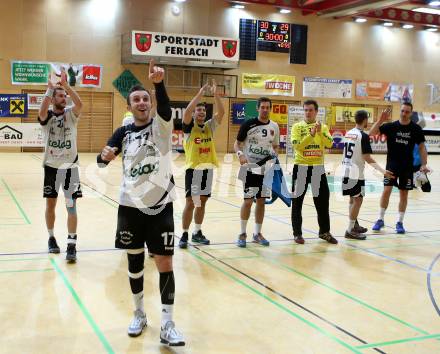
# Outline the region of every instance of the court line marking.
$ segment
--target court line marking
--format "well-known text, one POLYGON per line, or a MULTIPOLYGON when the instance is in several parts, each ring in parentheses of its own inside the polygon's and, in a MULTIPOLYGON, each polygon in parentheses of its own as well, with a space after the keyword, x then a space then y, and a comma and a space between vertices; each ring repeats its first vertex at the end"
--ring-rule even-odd
MULTIPOLYGON (((296 318, 302 322, 328 337, 330 339, 340 344, 351 351, 355 353, 362 353, 354 347, 342 340, 338 338, 331 333, 315 324, 302 317, 302 316, 291 310, 285 306, 274 300, 248 284, 247 284, 230 273, 213 264, 204 258, 198 255, 193 251, 189 250, 189 252, 193 257, 215 269, 232 280, 246 288, 269 302, 285 312, 296 318)), ((267 289, 271 289, 265 286, 263 286, 267 289)), ((360 341, 364 342, 363 340, 360 341)))
POLYGON ((380 347, 398 344, 402 343, 418 341, 422 341, 430 339, 438 339, 440 338, 440 334, 433 334, 431 335, 422 336, 416 337, 406 338, 397 340, 382 342, 367 344, 358 346, 355 348, 361 349, 365 349, 377 346, 380 347))
POLYGON ((14 273, 31 272, 39 272, 52 271, 55 269, 51 268, 45 268, 43 269, 33 269, 15 270, 0 270, 0 273, 14 273))
POLYGON ((10 262, 19 261, 42 260, 49 260, 49 258, 37 257, 33 257, 35 258, 24 258, 6 259, 0 259, 0 262, 10 262))
POLYGON ((310 281, 326 288, 361 305, 399 323, 400 323, 422 334, 429 335, 429 333, 394 316, 371 305, 355 297, 335 288, 316 279, 296 269, 281 262, 266 257, 262 257, 263 259, 268 261, 276 265, 300 276, 310 281))
POLYGON ((91 327, 101 342, 101 343, 109 354, 115 354, 113 349, 98 326, 89 312, 74 289, 72 285, 65 274, 54 260, 53 258, 49 258, 52 265, 58 274, 61 278, 64 284, 70 293, 91 327))
POLYGON ((19 211, 26 222, 27 224, 31 224, 30 220, 29 219, 26 214, 17 200, 17 199, 8 185, 4 179, 5 178, 1 178, 1 180, 3 184, 8 192, 10 196, 13 200, 19 211))
POLYGON ((438 254, 433 260, 430 265, 429 267, 429 271, 427 275, 427 283, 428 293, 431 301, 438 315, 440 316, 440 310, 438 306, 432 290, 431 283, 431 273, 433 268, 436 263, 440 258, 440 254, 438 254))

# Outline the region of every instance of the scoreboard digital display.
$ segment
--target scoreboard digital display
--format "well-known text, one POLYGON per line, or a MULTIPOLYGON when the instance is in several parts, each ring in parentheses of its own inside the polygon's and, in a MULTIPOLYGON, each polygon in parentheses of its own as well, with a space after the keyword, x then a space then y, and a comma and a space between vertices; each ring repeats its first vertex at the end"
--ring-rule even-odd
POLYGON ((258 21, 258 25, 257 27, 258 31, 257 36, 257 49, 260 51, 267 51, 276 52, 289 53, 291 45, 290 34, 290 23, 282 23, 267 21, 258 21))

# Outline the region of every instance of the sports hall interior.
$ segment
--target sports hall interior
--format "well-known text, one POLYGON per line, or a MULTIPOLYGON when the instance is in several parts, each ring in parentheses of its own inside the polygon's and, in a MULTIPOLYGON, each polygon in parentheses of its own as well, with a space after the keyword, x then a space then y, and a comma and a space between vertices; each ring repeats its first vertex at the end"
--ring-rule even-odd
MULTIPOLYGON (((358 219, 369 230, 366 241, 346 240, 344 234, 348 220, 348 200, 342 196, 337 175, 342 156, 340 149, 328 149, 325 160, 330 189, 331 232, 340 242, 334 246, 319 239, 315 207, 309 191, 303 205, 304 246, 293 242, 290 209, 279 200, 267 206, 262 232, 271 243, 268 248, 249 242, 247 248, 238 248, 235 243, 240 229, 241 183, 237 178, 239 164, 232 148, 240 125, 233 121, 233 106, 260 97, 242 93, 242 75, 246 73, 288 75, 295 77, 294 96, 269 96, 274 104, 302 106, 304 77, 315 77, 353 80, 352 98, 315 98, 330 113, 336 105, 371 109, 373 122, 385 108, 392 108, 392 121, 399 118, 400 102, 356 99, 354 87, 356 79, 413 84, 413 109, 418 112, 440 112, 440 100, 435 88, 440 85, 440 24, 437 32, 425 30, 435 24, 417 24, 411 29, 402 28, 403 19, 386 28, 377 12, 392 8, 409 12, 416 7, 430 7, 427 1, 358 1, 336 0, 306 1, 289 0, 241 1, 242 9, 232 7, 236 2, 221 0, 44 0, 0 0, 0 94, 44 94, 47 85, 12 85, 11 61, 97 64, 102 66, 101 88, 75 87, 84 104, 78 129, 78 147, 84 198, 78 201, 78 262, 68 265, 63 256, 67 234, 64 200, 58 201, 55 233, 62 247, 61 255, 48 255, 44 216, 42 147, 0 147, 0 353, 195 353, 260 354, 393 353, 397 354, 440 353, 440 157, 432 151, 428 154, 432 192, 411 191, 405 221, 406 235, 397 235, 394 230, 399 192, 392 193, 383 232, 371 233, 371 227, 377 219, 383 179, 367 166, 367 194, 358 219), (104 170, 97 169, 96 157, 125 116, 128 104, 113 83, 127 69, 147 88, 153 88, 147 77, 148 63, 124 63, 124 36, 135 30, 239 39, 240 19, 249 19, 307 25, 306 64, 291 64, 287 53, 256 51, 256 60, 240 60, 236 68, 158 63, 166 72, 165 83, 171 102, 189 102, 207 77, 221 82, 227 74, 237 86, 227 88, 221 100, 227 113, 215 134, 215 144, 221 164, 215 173, 212 197, 208 201, 202 229, 211 242, 208 246, 190 244, 186 251, 176 247, 173 260, 176 281, 175 318, 186 338, 186 347, 172 349, 160 344, 158 275, 153 260, 146 258, 144 296, 149 325, 142 335, 134 339, 127 336, 126 329, 132 314, 132 301, 127 275, 127 254, 114 247, 121 174, 120 157, 104 170), (368 18, 363 24, 353 20, 358 17, 368 18), (280 13, 280 8, 289 8, 291 13, 280 13)), ((178 241, 184 204, 184 154, 179 149, 172 154, 178 199, 174 205, 175 234, 178 241)), ((0 117, 0 123, 37 123, 38 109, 29 109, 26 118, 0 117)), ((351 120, 336 121, 331 113, 324 120, 335 131, 346 131, 355 126, 351 120)), ((294 161, 284 146, 277 151, 288 181, 294 161)), ((286 142, 291 136, 286 123, 280 125, 286 142)), ((383 166, 387 155, 380 153, 371 155, 383 166)), ((440 130, 440 117, 429 127, 440 130)), ((214 103, 214 97, 206 96, 204 101, 214 103)), ((247 231, 252 233, 253 213, 247 231)))

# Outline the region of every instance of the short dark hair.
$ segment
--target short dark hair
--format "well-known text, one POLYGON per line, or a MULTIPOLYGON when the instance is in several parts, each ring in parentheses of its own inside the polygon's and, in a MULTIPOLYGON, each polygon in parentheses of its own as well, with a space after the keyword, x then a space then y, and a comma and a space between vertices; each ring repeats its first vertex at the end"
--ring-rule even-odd
POLYGON ((356 124, 360 124, 364 122, 364 120, 367 120, 369 115, 367 111, 365 110, 357 110, 355 114, 355 120, 356 124))
POLYGON ((306 100, 303 104, 303 108, 306 105, 312 105, 314 106, 316 111, 318 111, 319 105, 318 107, 318 103, 314 100, 306 100))
POLYGON ((206 109, 207 104, 205 103, 207 102, 200 102, 196 104, 196 107, 204 107, 206 109))
POLYGON ((404 101, 403 100, 402 105, 405 105, 411 107, 411 111, 413 111, 413 104, 409 101, 404 101))
POLYGON ((272 102, 270 98, 266 97, 260 97, 257 102, 257 108, 259 108, 262 102, 268 102, 270 103, 270 107, 272 107, 272 102))
POLYGON ((131 87, 126 98, 127 104, 129 106, 131 105, 130 100, 130 96, 133 92, 138 91, 145 91, 150 95, 149 91, 146 89, 141 85, 135 85, 131 87))
POLYGON ((53 97, 55 97, 58 90, 59 91, 64 91, 65 93, 65 89, 62 87, 55 87, 53 93, 53 97))

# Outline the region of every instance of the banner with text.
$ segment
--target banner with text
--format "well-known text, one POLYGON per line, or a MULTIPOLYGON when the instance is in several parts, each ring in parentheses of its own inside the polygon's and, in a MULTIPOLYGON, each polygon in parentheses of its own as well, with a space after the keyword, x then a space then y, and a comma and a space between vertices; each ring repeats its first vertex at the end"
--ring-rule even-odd
POLYGON ((27 103, 27 98, 26 94, 0 94, 0 117, 16 117, 18 118, 27 117, 28 112, 27 103))
POLYGON ((369 123, 373 123, 374 110, 373 108, 362 107, 344 106, 334 106, 335 117, 335 121, 338 122, 350 122, 354 123, 355 121, 355 114, 358 110, 362 110, 367 111, 368 115, 368 121, 369 123))
POLYGON ((414 84, 405 84, 376 81, 360 80, 356 80, 356 90, 355 94, 357 99, 362 100, 378 100, 395 102, 412 101, 414 92, 414 84))
POLYGON ((336 79, 327 78, 311 77, 305 77, 303 81, 303 97, 328 98, 352 98, 352 80, 336 79))
POLYGON ((0 146, 7 147, 44 147, 43 134, 40 124, 36 123, 0 123, 0 146))
POLYGON ((183 34, 137 31, 135 29, 132 33, 131 45, 132 51, 132 55, 140 55, 158 57, 163 57, 186 58, 212 60, 218 60, 239 62, 239 40, 220 37, 204 36, 183 34))
POLYGON ((242 93, 252 95, 273 95, 290 96, 294 96, 295 81, 295 77, 287 75, 268 74, 264 74, 242 73, 242 93))
POLYGON ((80 64, 49 62, 40 62, 32 61, 28 62, 20 61, 11 61, 11 81, 13 85, 47 85, 49 76, 53 83, 60 81, 61 71, 65 71, 67 75, 67 80, 70 86, 91 87, 96 87, 100 88, 102 83, 102 65, 88 64, 80 64))

